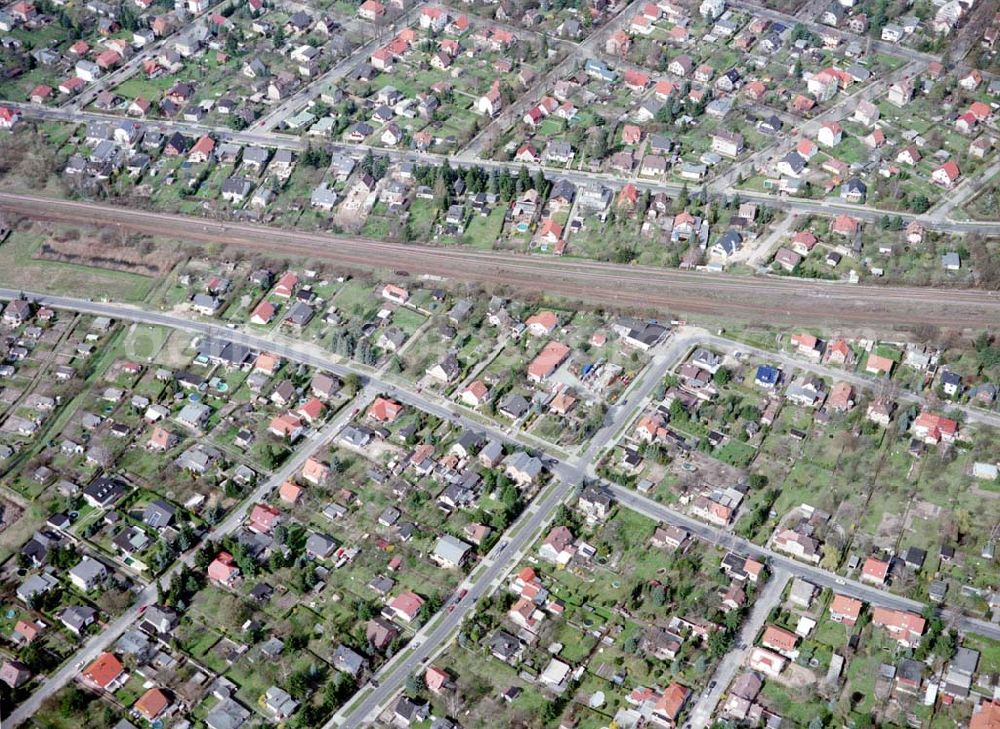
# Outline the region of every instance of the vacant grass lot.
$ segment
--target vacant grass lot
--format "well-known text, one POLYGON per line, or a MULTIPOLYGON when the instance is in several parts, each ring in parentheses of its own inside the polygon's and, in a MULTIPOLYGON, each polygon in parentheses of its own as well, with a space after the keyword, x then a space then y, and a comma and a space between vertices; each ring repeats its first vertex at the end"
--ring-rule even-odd
POLYGON ((0 247, 0 286, 29 290, 42 290, 48 293, 81 296, 106 297, 114 300, 133 303, 143 301, 155 283, 155 279, 131 273, 61 262, 34 259, 33 255, 46 238, 46 233, 33 229, 25 232, 15 231, 0 247))

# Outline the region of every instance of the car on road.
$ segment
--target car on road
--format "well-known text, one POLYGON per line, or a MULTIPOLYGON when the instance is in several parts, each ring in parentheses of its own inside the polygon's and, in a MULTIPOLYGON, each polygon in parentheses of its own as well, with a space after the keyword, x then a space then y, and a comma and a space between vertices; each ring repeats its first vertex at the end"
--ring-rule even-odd
POLYGON ((509 542, 505 541, 501 542, 498 548, 498 553, 502 553, 508 545, 509 542))
POLYGON ((842 585, 846 584, 845 580, 842 578, 838 578, 834 581, 839 585, 842 585))
POLYGON ((459 592, 456 599, 456 602, 460 602, 468 593, 468 589, 464 588, 459 591, 459 592))

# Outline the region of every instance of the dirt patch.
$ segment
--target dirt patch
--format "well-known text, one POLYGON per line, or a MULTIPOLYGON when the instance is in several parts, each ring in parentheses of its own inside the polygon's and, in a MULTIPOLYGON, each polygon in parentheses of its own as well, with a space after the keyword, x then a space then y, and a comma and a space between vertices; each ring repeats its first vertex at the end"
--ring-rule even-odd
POLYGON ((7 499, 0 498, 0 532, 2 532, 20 519, 24 511, 21 506, 7 499))
POLYGON ((651 462, 647 468, 645 477, 654 483, 659 483, 665 476, 667 472, 667 466, 657 463, 651 462))
POLYGON ((167 341, 160 349, 156 356, 158 363, 169 368, 183 368, 190 362, 192 354, 192 334, 178 330, 174 330, 170 334, 167 341))
POLYGON ((875 547, 881 549, 886 549, 894 547, 903 527, 903 519, 901 515, 887 512, 883 514, 882 518, 873 541, 875 547))
POLYGON ((817 679, 813 671, 806 667, 790 662, 778 678, 772 679, 789 688, 793 689, 806 687, 816 683, 817 679))
POLYGON ((684 486, 692 489, 696 487, 702 488, 706 485, 713 487, 723 487, 731 485, 739 481, 743 474, 740 470, 697 451, 692 451, 686 461, 676 460, 670 464, 670 469, 684 486), (688 464, 688 467, 694 466, 697 470, 691 471, 684 468, 681 464, 688 464))
POLYGON ((0 403, 7 404, 12 404, 18 401, 23 393, 22 389, 14 387, 4 387, 2 391, 0 391, 0 403))
POLYGON ((912 504, 907 515, 906 524, 906 529, 911 529, 914 521, 918 519, 926 521, 931 520, 939 520, 942 516, 943 508, 925 500, 920 500, 912 504))
POLYGON ((842 525, 852 525, 857 523, 861 517, 861 505, 845 499, 837 508, 831 521, 835 524, 842 525))
POLYGON ((375 440, 368 445, 363 452, 366 458, 376 463, 383 463, 387 461, 399 459, 405 455, 405 450, 384 441, 375 440))
POLYGON ((71 230, 52 238, 40 245, 33 255, 35 259, 53 261, 106 269, 151 277, 156 277, 168 271, 176 264, 178 257, 175 252, 140 241, 115 236, 81 237, 71 230))

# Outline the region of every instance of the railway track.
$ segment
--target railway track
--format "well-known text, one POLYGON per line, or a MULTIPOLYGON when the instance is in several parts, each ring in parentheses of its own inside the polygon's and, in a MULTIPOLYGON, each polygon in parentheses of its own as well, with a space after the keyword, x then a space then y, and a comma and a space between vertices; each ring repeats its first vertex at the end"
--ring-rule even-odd
POLYGON ((35 219, 68 224, 113 225, 148 234, 229 245, 272 255, 321 259, 356 268, 399 269, 489 285, 505 285, 522 291, 539 292, 620 308, 637 308, 662 313, 709 315, 745 321, 817 322, 877 326, 930 324, 953 327, 986 328, 1000 323, 1000 296, 979 290, 873 286, 854 286, 838 283, 773 277, 747 277, 549 257, 395 243, 365 238, 295 231, 254 224, 227 222, 92 203, 0 192, 0 209, 35 219))

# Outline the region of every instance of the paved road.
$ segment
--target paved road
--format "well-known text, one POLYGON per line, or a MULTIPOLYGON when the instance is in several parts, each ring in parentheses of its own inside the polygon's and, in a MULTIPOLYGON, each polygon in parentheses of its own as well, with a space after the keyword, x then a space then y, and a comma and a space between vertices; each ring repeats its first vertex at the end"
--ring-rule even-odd
POLYGON ((389 663, 386 670, 378 673, 378 688, 373 688, 371 683, 365 685, 369 692, 358 706, 348 705, 328 721, 323 729, 330 729, 335 726, 352 727, 360 726, 381 711, 403 687, 407 678, 423 666, 452 639, 465 617, 474 611, 477 601, 488 594, 496 583, 516 564, 520 556, 530 547, 554 514, 557 508, 573 491, 584 475, 581 470, 563 467, 557 470, 557 482, 544 494, 543 499, 526 510, 509 531, 513 536, 500 541, 484 560, 485 567, 476 575, 476 580, 466 583, 467 595, 437 623, 433 617, 428 624, 434 629, 419 632, 409 645, 417 647, 411 651, 404 649, 403 658, 389 663))
MULTIPOLYGON (((819 567, 798 562, 790 558, 681 513, 616 484, 607 483, 608 487, 621 504, 657 521, 678 526, 685 529, 695 536, 733 551, 767 561, 773 571, 784 570, 794 577, 800 577, 821 588, 827 588, 872 604, 894 609, 920 613, 926 608, 925 604, 849 579, 844 579, 819 567)), ((978 634, 991 639, 1000 640, 1000 625, 959 615, 950 610, 936 610, 946 619, 955 622, 959 629, 978 634)))
POLYGON ((989 181, 993 179, 1000 171, 1000 159, 979 173, 964 180, 955 188, 951 190, 945 195, 925 214, 924 218, 931 223, 942 220, 951 220, 951 215, 955 210, 963 205, 985 189, 989 181))
POLYGON ((108 74, 102 76, 92 83, 88 84, 78 95, 69 97, 62 105, 65 110, 79 111, 94 101, 102 90, 112 90, 131 77, 139 70, 144 62, 157 56, 165 47, 169 47, 183 35, 199 23, 218 7, 221 3, 217 2, 209 6, 203 13, 189 18, 188 22, 179 24, 175 30, 140 49, 120 66, 108 74))
POLYGON ((748 267, 762 273, 767 271, 768 263, 779 243, 785 242, 785 237, 792 229, 796 221, 794 215, 788 214, 779 222, 773 225, 765 235, 753 242, 748 244, 727 261, 727 265, 745 263, 748 267))
POLYGON ((765 623, 772 609, 779 604, 786 585, 791 577, 790 573, 778 568, 757 595, 750 614, 742 626, 738 638, 732 647, 722 659, 714 672, 708 688, 702 693, 692 711, 689 722, 692 729, 703 729, 711 724, 717 706, 727 688, 735 677, 743 662, 744 657, 765 623))
POLYGON ((891 84, 920 72, 927 65, 922 61, 910 61, 908 64, 843 97, 838 95, 831 106, 810 119, 801 121, 787 133, 780 134, 770 145, 757 150, 747 158, 736 163, 708 183, 708 190, 718 193, 724 193, 738 183, 741 176, 749 176, 762 169, 768 170, 790 152, 801 138, 815 138, 823 124, 832 121, 838 121, 850 116, 862 101, 872 100, 887 90, 891 84))
POLYGON ((715 316, 741 321, 767 319, 774 322, 810 324, 834 323, 891 328, 924 323, 952 327, 958 322, 976 329, 988 328, 1000 320, 1000 294, 972 289, 868 286, 782 277, 750 277, 546 256, 515 255, 460 247, 441 248, 281 229, 246 223, 233 223, 105 205, 0 192, 0 209, 36 218, 73 224, 114 225, 159 236, 168 230, 172 237, 231 245, 275 254, 321 259, 359 268, 382 267, 492 285, 503 285, 534 293, 538 291, 616 308, 715 316))
MULTIPOLYGON (((367 25, 364 30, 373 34, 371 39, 337 62, 327 71, 308 83, 305 87, 252 124, 250 128, 252 132, 267 132, 281 125, 291 116, 321 95, 322 91, 330 85, 339 82, 383 44, 389 42, 394 36, 397 28, 401 29, 410 25, 415 21, 423 5, 419 4, 382 29, 367 25)), ((359 29, 362 24, 358 21, 345 21, 345 27, 336 33, 343 33, 347 30, 359 29)))
MULTIPOLYGON (((555 483, 523 514, 467 584, 470 594, 438 623, 433 622, 412 644, 413 650, 380 674, 380 683, 347 718, 338 713, 337 722, 352 727, 384 706, 402 686, 408 675, 442 647, 479 598, 512 567, 523 549, 535 540, 562 500, 569 496, 585 476, 594 477, 593 460, 615 437, 667 371, 695 344, 718 344, 719 338, 686 329, 668 340, 624 396, 622 403, 582 456, 565 460, 549 456, 555 483)), ((364 399, 378 391, 462 426, 520 446, 535 447, 500 428, 466 420, 448 403, 394 384, 378 381, 355 367, 333 363, 302 346, 288 345, 180 317, 112 303, 91 302, 65 297, 28 294, 33 298, 50 306, 169 327, 238 342, 341 375, 359 374, 365 379, 364 399)), ((783 572, 877 605, 920 612, 925 605, 827 572, 818 567, 803 564, 676 511, 622 487, 605 482, 620 504, 655 520, 679 526, 705 541, 768 561, 774 573, 783 572)), ((91 660, 115 639, 138 616, 138 607, 156 598, 152 586, 141 595, 138 604, 108 630, 93 639, 80 655, 57 672, 10 720, 12 726, 25 719, 45 699, 79 672, 79 662, 91 660)), ((311 449, 302 449, 282 470, 267 481, 241 509, 216 528, 219 535, 232 530, 242 521, 246 509, 301 466, 311 449)), ((953 619, 960 629, 1000 640, 1000 626, 941 610, 946 618, 953 619)), ((328 438, 345 423, 353 409, 348 407, 324 430, 321 439, 328 438)), ((0 298, 12 298, 21 294, 16 290, 0 289, 0 298)), ((809 363, 795 363, 808 369, 809 363)))
POLYGON ((637 407, 662 380, 667 371, 678 363, 692 345, 694 336, 682 335, 670 339, 658 348, 650 364, 632 384, 617 407, 608 414, 607 424, 593 437, 586 452, 575 459, 558 462, 554 469, 555 483, 539 502, 533 503, 508 531, 509 539, 498 544, 487 558, 485 571, 466 583, 469 593, 429 636, 418 635, 411 644, 421 643, 418 650, 401 662, 388 663, 376 676, 379 686, 355 709, 349 703, 329 721, 325 729, 340 725, 353 727, 377 713, 395 696, 411 673, 444 647, 447 639, 468 613, 474 609, 475 602, 517 564, 551 519, 556 509, 584 479, 588 465, 595 461, 605 446, 614 442, 614 436, 629 420, 637 407))
MULTIPOLYGON (((759 3, 748 0, 733 0, 729 4, 766 19, 782 23, 792 27, 798 23, 817 34, 832 33, 840 38, 842 42, 859 41, 863 46, 869 46, 872 52, 927 63, 941 61, 940 57, 934 54, 922 52, 906 46, 879 40, 866 35, 854 34, 845 28, 835 29, 813 20, 804 19, 765 7, 759 3)), ((951 70, 963 73, 973 68, 967 64, 957 63, 951 70)), ((997 78, 996 74, 979 69, 985 80, 997 78)))
MULTIPOLYGON (((862 389, 873 390, 883 386, 885 381, 879 378, 811 362, 789 354, 771 351, 751 346, 706 333, 701 338, 699 343, 730 353, 738 351, 751 354, 772 363, 780 364, 785 370, 794 369, 805 370, 835 381, 843 381, 862 389)), ((968 421, 1000 428, 1000 413, 957 403, 948 402, 942 407, 948 410, 960 410, 968 421)), ((923 404, 928 400, 921 395, 908 390, 900 390, 893 395, 895 399, 910 403, 923 404)))
MULTIPOLYGON (((959 233, 975 232, 990 235, 1000 234, 1000 221, 953 221, 841 202, 837 199, 815 200, 777 196, 761 192, 728 188, 725 193, 738 193, 742 198, 751 199, 765 206, 802 213, 832 214, 846 212, 863 221, 876 222, 887 214, 900 217, 904 222, 919 220, 926 227, 944 232, 959 233)), ((301 152, 316 140, 268 130, 235 131, 228 127, 175 120, 150 120, 145 123, 147 128, 167 132, 176 131, 195 136, 210 134, 218 140, 301 152)), ((426 165, 439 165, 447 161, 454 167, 479 166, 486 170, 508 170, 518 172, 523 163, 479 159, 473 160, 429 152, 389 149, 369 145, 324 142, 329 150, 359 159, 370 151, 395 163, 404 162, 426 165)), ((622 177, 612 173, 575 170, 541 164, 526 165, 532 173, 540 169, 550 180, 567 179, 578 187, 599 184, 618 191, 627 182, 640 189, 677 195, 685 186, 693 193, 700 190, 702 186, 622 177)), ((27 119, 73 123, 86 123, 90 121, 121 121, 122 117, 106 113, 39 106, 19 101, 0 100, 2 104, 16 109, 27 119)), ((312 98, 319 94, 318 86, 310 86, 311 92, 312 98)))
MULTIPOLYGON (((157 600, 157 582, 166 588, 183 563, 192 566, 199 545, 190 551, 158 580, 150 583, 138 595, 135 603, 121 616, 88 641, 75 656, 44 681, 39 688, 6 719, 5 726, 16 727, 36 713, 43 702, 72 680, 83 668, 112 646, 115 641, 138 620, 144 608, 157 600)), ((361 406, 374 397, 374 389, 368 388, 360 392, 355 402, 348 405, 326 426, 311 438, 311 443, 301 448, 277 471, 259 485, 247 499, 209 532, 208 539, 216 541, 236 530, 245 519, 248 509, 261 500, 301 469, 307 459, 318 446, 329 441, 349 420, 354 407, 361 406)), ((0 289, 0 297, 10 297, 10 291, 0 289)), ((52 301, 51 305, 62 307, 66 305, 52 301)), ((111 316, 120 317, 116 312, 106 312, 111 316)))
MULTIPOLYGON (((588 462, 630 418, 633 406, 645 399, 667 371, 683 357, 694 340, 683 336, 668 341, 654 355, 652 363, 625 393, 620 408, 594 438, 584 457, 562 462, 552 459, 555 484, 542 494, 540 501, 530 505, 508 532, 509 537, 499 543, 484 561, 485 567, 476 572, 475 580, 467 582, 468 596, 437 625, 434 621, 410 643, 417 648, 402 661, 390 663, 387 671, 379 674, 379 686, 352 715, 366 716, 379 708, 401 688, 407 677, 434 650, 440 648, 479 598, 508 570, 514 565, 526 546, 530 546, 551 518, 559 504, 582 482, 588 462)), ((241 343, 253 348, 275 352, 283 357, 344 376, 358 373, 366 382, 364 401, 370 400, 376 391, 470 429, 518 446, 531 448, 537 445, 496 427, 464 419, 453 406, 429 395, 419 394, 391 383, 379 381, 353 367, 336 364, 300 346, 292 346, 172 315, 115 304, 31 293, 29 298, 49 306, 179 329, 193 333, 241 343)), ((139 612, 136 606, 114 628, 101 634, 101 641, 43 685, 35 706, 78 673, 80 660, 92 660, 134 621, 139 612)), ((229 516, 216 530, 219 535, 231 532, 244 520, 246 507, 262 498, 300 468, 313 449, 305 448, 259 489, 243 508, 229 516)), ((357 404, 351 404, 324 430, 321 440, 326 441, 346 423, 357 404)), ((0 288, 0 298, 17 298, 22 292, 0 288)), ((143 595, 140 605, 155 599, 155 589, 143 595)), ((338 714, 337 721, 344 721, 343 714, 338 714)))
POLYGON ((621 430, 640 410, 651 394, 663 380, 667 373, 681 361, 689 350, 699 344, 701 335, 697 332, 679 331, 674 334, 653 352, 653 358, 641 375, 630 387, 619 401, 609 409, 605 424, 591 439, 585 452, 581 455, 579 462, 587 466, 599 461, 604 450, 614 445, 621 430))
POLYGON ((4 721, 5 726, 16 727, 30 718, 40 709, 43 702, 72 680, 81 670, 107 648, 137 620, 142 606, 156 600, 156 588, 150 584, 137 597, 137 601, 121 616, 88 641, 75 655, 53 674, 49 677, 13 712, 4 721))
POLYGON ((578 44, 572 47, 567 57, 547 72, 539 76, 532 84, 530 88, 518 94, 517 99, 509 106, 505 108, 471 140, 460 151, 456 159, 468 162, 476 161, 489 144, 506 130, 517 124, 522 115, 545 95, 551 92, 554 82, 559 78, 569 74, 578 67, 578 63, 603 52, 605 41, 635 15, 637 9, 644 0, 630 0, 632 1, 605 24, 592 32, 578 44))

